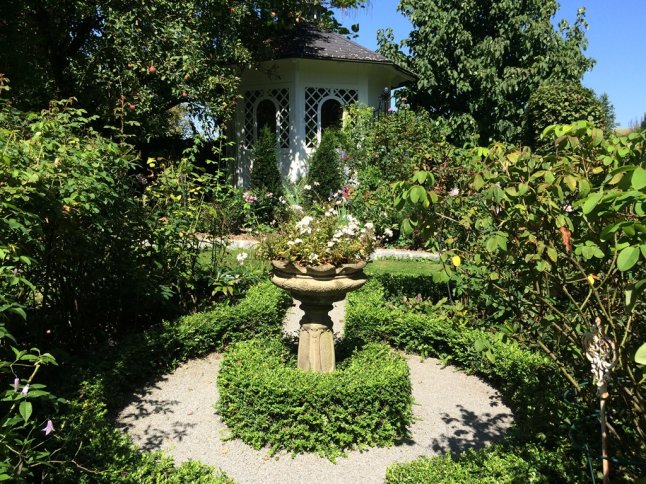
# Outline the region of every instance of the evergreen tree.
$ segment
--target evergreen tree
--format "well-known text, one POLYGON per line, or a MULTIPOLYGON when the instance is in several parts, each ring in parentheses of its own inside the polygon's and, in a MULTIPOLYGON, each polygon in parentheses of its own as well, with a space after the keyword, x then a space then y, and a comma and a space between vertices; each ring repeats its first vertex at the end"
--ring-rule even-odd
POLYGON ((339 190, 343 182, 343 176, 341 168, 338 150, 338 133, 332 129, 328 129, 323 132, 321 142, 311 158, 307 178, 307 183, 311 186, 312 193, 321 200, 325 200, 333 193, 339 190))
POLYGON ((612 133, 617 126, 616 119, 615 111, 614 107, 610 101, 607 93, 603 93, 599 98, 600 103, 601 102, 605 115, 605 134, 608 135, 612 133))
POLYGON ((257 190, 266 192, 277 198, 281 196, 283 192, 282 181, 278 166, 278 160, 276 146, 276 138, 274 133, 267 127, 262 127, 259 137, 254 147, 253 154, 254 159, 250 179, 251 188, 257 190))

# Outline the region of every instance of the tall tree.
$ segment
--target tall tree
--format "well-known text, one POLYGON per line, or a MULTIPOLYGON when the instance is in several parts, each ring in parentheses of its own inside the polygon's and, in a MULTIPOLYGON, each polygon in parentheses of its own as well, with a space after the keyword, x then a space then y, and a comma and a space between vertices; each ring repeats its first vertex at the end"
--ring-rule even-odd
POLYGON ((380 49, 383 54, 404 65, 419 75, 418 83, 413 89, 413 100, 430 110, 434 116, 444 118, 451 128, 454 139, 465 139, 470 134, 478 135, 480 143, 487 143, 493 139, 517 141, 521 134, 521 118, 527 101, 532 92, 545 80, 578 81, 593 65, 594 61, 583 54, 587 44, 584 32, 587 27, 584 9, 579 9, 573 26, 563 20, 556 30, 551 22, 559 6, 555 0, 401 0, 397 9, 411 20, 414 29, 401 44, 394 43, 392 29, 379 32, 380 49))
POLYGON ((255 0, 146 0, 135 2, 119 0, 3 0, 3 17, 0 21, 0 71, 11 80, 14 105, 23 109, 42 109, 53 98, 77 97, 79 106, 100 117, 100 123, 113 125, 142 139, 157 136, 166 130, 173 117, 172 109, 181 104, 187 111, 212 119, 222 120, 234 104, 239 70, 253 62, 272 57, 273 47, 269 39, 301 21, 313 21, 328 27, 339 28, 330 8, 361 6, 366 0, 255 0))

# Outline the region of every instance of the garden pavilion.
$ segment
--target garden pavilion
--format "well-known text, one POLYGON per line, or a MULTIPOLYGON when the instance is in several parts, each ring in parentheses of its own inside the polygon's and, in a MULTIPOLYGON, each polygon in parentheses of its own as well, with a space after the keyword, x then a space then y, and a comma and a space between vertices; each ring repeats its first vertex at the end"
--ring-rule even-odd
POLYGON ((237 185, 248 185, 252 161, 252 150, 261 128, 266 125, 275 130, 278 148, 280 170, 283 177, 295 181, 306 174, 308 157, 320 141, 322 131, 328 127, 339 125, 347 105, 355 102, 386 110, 390 101, 390 90, 416 78, 414 74, 380 55, 334 32, 323 31, 310 24, 302 24, 280 39, 277 58, 263 63, 258 68, 242 72, 240 92, 243 98, 237 105, 234 121, 236 142, 234 177, 237 185))

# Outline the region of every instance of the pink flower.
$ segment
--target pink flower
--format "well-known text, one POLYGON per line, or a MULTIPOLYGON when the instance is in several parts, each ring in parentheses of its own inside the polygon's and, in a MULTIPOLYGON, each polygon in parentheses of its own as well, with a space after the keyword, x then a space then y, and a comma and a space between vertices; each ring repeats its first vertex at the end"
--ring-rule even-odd
POLYGON ((46 426, 42 431, 44 431, 46 436, 55 431, 52 420, 48 420, 46 426))
POLYGON ((18 392, 20 387, 20 380, 17 376, 14 380, 13 387, 15 392, 18 392))
POLYGON ((247 191, 243 193, 243 198, 246 203, 251 204, 252 204, 257 201, 257 197, 251 192, 249 191, 247 191))

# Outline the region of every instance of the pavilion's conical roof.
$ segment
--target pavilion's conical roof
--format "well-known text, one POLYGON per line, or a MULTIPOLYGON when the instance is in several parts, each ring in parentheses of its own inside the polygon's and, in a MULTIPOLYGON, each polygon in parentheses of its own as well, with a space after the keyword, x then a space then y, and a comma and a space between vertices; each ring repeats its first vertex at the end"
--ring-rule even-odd
POLYGON ((384 56, 365 47, 335 32, 325 31, 310 23, 302 23, 282 36, 277 51, 277 58, 296 58, 328 60, 365 63, 382 64, 392 66, 414 79, 415 74, 400 66, 384 56))

